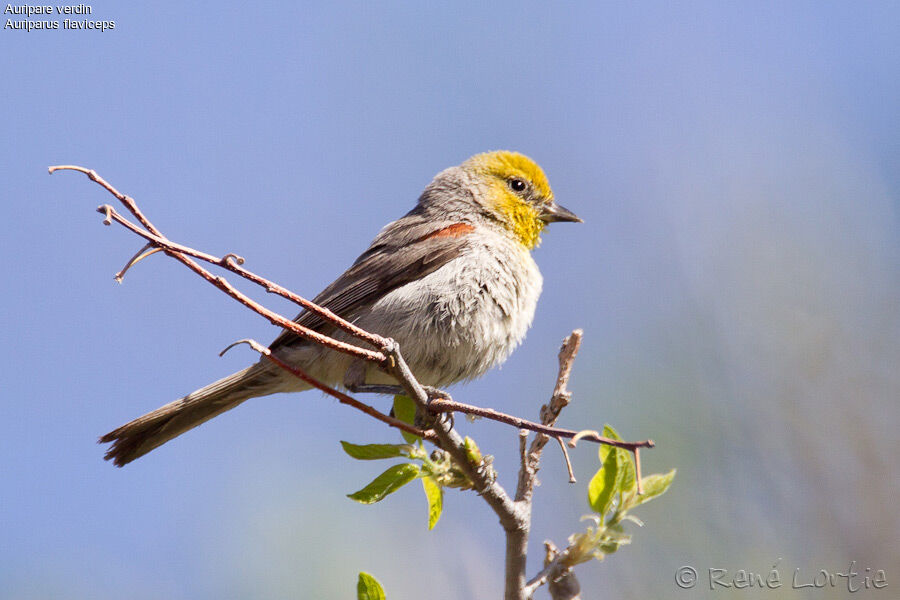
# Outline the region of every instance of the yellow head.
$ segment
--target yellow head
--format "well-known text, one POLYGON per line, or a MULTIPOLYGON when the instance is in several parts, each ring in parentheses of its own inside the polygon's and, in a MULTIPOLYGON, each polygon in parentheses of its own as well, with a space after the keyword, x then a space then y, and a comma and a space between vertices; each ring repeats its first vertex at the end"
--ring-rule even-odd
POLYGON ((540 243, 540 235, 547 223, 559 221, 582 222, 576 215, 555 203, 552 190, 543 171, 533 160, 519 153, 507 151, 496 151, 476 155, 466 161, 461 167, 473 171, 486 181, 489 191, 488 200, 505 224, 522 244, 531 249, 540 243))

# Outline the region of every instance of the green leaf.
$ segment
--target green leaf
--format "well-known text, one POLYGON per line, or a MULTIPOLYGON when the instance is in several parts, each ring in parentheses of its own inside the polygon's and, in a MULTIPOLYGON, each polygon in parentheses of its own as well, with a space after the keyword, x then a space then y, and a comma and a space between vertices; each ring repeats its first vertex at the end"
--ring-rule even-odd
POLYGON ((645 503, 665 493, 670 486, 676 473, 676 469, 673 469, 665 474, 655 474, 644 477, 641 481, 643 491, 642 495, 635 495, 633 502, 635 506, 645 503))
MULTIPOLYGON (((606 444, 600 444, 598 452, 599 460, 602 465, 606 460, 610 452, 614 447, 606 444)), ((603 434, 609 433, 604 428, 603 434)), ((604 435, 604 437, 610 437, 612 436, 604 435)))
MULTIPOLYGON (((416 410, 416 405, 412 399, 403 395, 395 395, 393 405, 393 413, 396 418, 409 424, 414 425, 416 410)), ((407 443, 412 444, 419 440, 419 437, 401 430, 401 434, 407 443)))
POLYGON ((386 600, 385 594, 381 585, 372 575, 364 572, 360 572, 358 577, 357 592, 357 600, 386 600))
MULTIPOLYGON (((620 454, 619 459, 619 463, 620 467, 623 471, 621 483, 619 487, 624 496, 636 489, 636 483, 635 470, 632 453, 624 449, 616 448, 616 451, 620 454)), ((603 431, 603 435, 618 441, 623 441, 621 437, 615 429, 610 425, 606 424, 603 431)), ((611 448, 606 446, 608 452, 611 448)))
MULTIPOLYGON (((622 439, 614 428, 610 424, 605 424, 601 436, 609 438, 619 441, 622 441, 622 439)), ((601 444, 599 448, 599 456, 601 464, 605 461, 609 453, 614 447, 606 444, 601 444)))
POLYGON ((417 465, 410 463, 402 463, 389 468, 362 489, 352 494, 348 494, 348 497, 360 503, 369 504, 380 501, 386 496, 394 492, 417 477, 421 469, 417 465))
POLYGON ((384 459, 404 456, 409 457, 409 446, 405 444, 375 444, 359 445, 350 443, 345 441, 340 441, 345 452, 350 456, 359 460, 367 460, 384 459))
POLYGON ((608 452, 600 469, 595 474, 588 485, 588 499, 591 507, 602 519, 610 509, 621 482, 623 471, 620 467, 620 452, 608 452))
POLYGON ((443 489, 432 477, 424 477, 421 479, 429 506, 428 530, 433 529, 440 517, 442 512, 443 496, 443 489))

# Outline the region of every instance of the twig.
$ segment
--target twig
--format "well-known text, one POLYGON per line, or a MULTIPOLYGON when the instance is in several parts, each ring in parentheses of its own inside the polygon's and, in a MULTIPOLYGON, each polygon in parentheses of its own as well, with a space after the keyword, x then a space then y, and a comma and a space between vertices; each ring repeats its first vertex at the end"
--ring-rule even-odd
MULTIPOLYGON (((560 444, 569 471, 570 481, 575 480, 568 454, 562 441, 563 431, 552 427, 564 407, 569 403, 571 396, 567 386, 574 360, 580 346, 582 335, 582 330, 574 330, 563 342, 558 355, 559 367, 556 381, 550 401, 540 409, 541 425, 529 423, 531 429, 538 432, 528 452, 523 455, 517 483, 516 502, 528 516, 529 530, 531 518, 533 493, 542 452, 550 436, 554 437, 560 444)), ((521 586, 524 598, 530 598, 537 586, 530 590, 523 582, 521 586)), ((527 549, 527 538, 529 532, 526 528, 524 535, 524 543, 527 549)))
POLYGON ((558 442, 564 457, 569 477, 569 483, 576 483, 576 478, 575 478, 570 459, 566 446, 560 437, 555 437, 556 441, 558 442))
POLYGON ((71 170, 83 173, 90 179, 105 189, 124 204, 128 209, 141 223, 148 230, 158 235, 162 235, 159 231, 142 213, 132 198, 121 193, 106 181, 94 170, 75 165, 57 165, 48 168, 48 172, 52 174, 58 170, 71 170))
MULTIPOLYGON (((429 398, 428 411, 435 413, 447 413, 458 412, 499 422, 526 430, 538 432, 541 441, 535 440, 532 444, 531 452, 535 452, 535 448, 542 449, 548 439, 569 438, 575 441, 584 440, 618 447, 631 451, 636 447, 654 447, 653 440, 628 442, 602 436, 598 432, 591 430, 576 431, 534 422, 488 408, 484 408, 455 401, 447 392, 427 386, 422 386, 429 398)), ((395 395, 406 393, 402 386, 379 384, 365 384, 356 386, 350 390, 361 393, 371 393, 395 395)), ((547 405, 543 405, 544 415, 555 414, 548 421, 555 422, 558 410, 547 413, 547 405)), ((569 447, 576 447, 571 442, 569 447)))
MULTIPOLYGON (((427 409, 432 412, 458 412, 472 415, 503 423, 511 426, 536 432, 552 438, 576 438, 587 441, 604 444, 632 451, 636 447, 654 447, 656 443, 652 440, 646 440, 630 442, 606 437, 590 430, 578 431, 545 425, 494 410, 461 403, 447 398, 431 398, 427 409)), ((535 442, 531 442, 533 447, 535 442)))
POLYGON ((524 466, 526 462, 527 458, 527 448, 528 430, 519 429, 519 443, 520 461, 522 466, 524 466))
POLYGON ((122 283, 124 276, 129 269, 137 263, 155 253, 163 251, 161 248, 155 247, 151 244, 147 243, 139 250, 135 254, 120 271, 115 274, 114 278, 118 283, 122 283))
POLYGON ((641 468, 640 455, 639 448, 635 447, 632 451, 633 453, 635 470, 636 490, 637 495, 643 495, 641 468))
MULTIPOLYGON (((362 340, 382 349, 386 346, 386 338, 364 330, 334 314, 329 310, 301 297, 294 293, 241 267, 244 259, 232 253, 219 258, 170 241, 145 216, 132 198, 120 192, 93 170, 71 165, 49 166, 50 175, 58 170, 71 170, 83 173, 119 200, 138 220, 146 228, 146 232, 122 218, 117 220, 135 233, 143 237, 199 274, 202 268, 187 256, 192 256, 231 271, 265 288, 268 292, 280 295, 310 311, 318 314, 324 319, 362 340), (148 231, 152 236, 145 235, 148 231)), ((115 210, 105 204, 97 210, 106 214, 105 224, 109 224, 115 210)), ((378 358, 372 356, 368 360, 381 361, 384 357, 378 358)), ((304 337, 309 337, 293 329, 291 330, 304 337)))
POLYGON ((240 344, 246 344, 279 367, 289 372, 296 377, 338 400, 341 403, 361 411, 386 424, 414 435, 440 446, 440 441, 433 431, 426 431, 415 427, 403 421, 382 413, 373 407, 364 403, 325 384, 312 377, 299 368, 289 365, 279 359, 266 347, 252 339, 243 339, 231 344, 219 354, 222 355, 233 347, 240 344))
POLYGON ((204 279, 224 292, 231 297, 276 325, 328 348, 342 352, 371 361, 381 363, 386 359, 384 354, 343 342, 300 325, 262 306, 235 288, 223 277, 214 275, 189 258, 191 256, 219 266, 231 265, 235 268, 241 268, 236 265, 232 254, 221 259, 171 241, 166 238, 144 230, 127 220, 109 205, 103 205, 96 210, 106 215, 106 219, 114 221, 147 240, 151 244, 161 249, 168 254, 180 260, 204 279))
MULTIPOLYGON (((583 333, 580 329, 576 329, 563 340, 558 356, 558 374, 550 401, 542 407, 540 412, 541 422, 544 427, 551 427, 557 420, 561 411, 570 401, 571 393, 566 389, 576 355, 580 347, 583 333)), ((539 431, 532 443, 527 456, 520 469, 516 494, 517 501, 523 501, 530 504, 542 452, 550 436, 562 437, 562 431, 539 431)))

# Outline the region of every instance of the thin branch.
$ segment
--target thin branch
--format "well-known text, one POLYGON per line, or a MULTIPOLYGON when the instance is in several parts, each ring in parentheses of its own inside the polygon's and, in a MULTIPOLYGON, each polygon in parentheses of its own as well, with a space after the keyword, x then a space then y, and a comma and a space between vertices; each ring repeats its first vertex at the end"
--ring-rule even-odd
POLYGON ((570 483, 577 483, 572 467, 569 455, 567 450, 566 445, 560 437, 555 437, 558 443, 563 454, 568 473, 570 483))
POLYGON ((550 426, 537 423, 491 409, 479 407, 458 402, 451 399, 441 397, 431 399, 428 405, 428 410, 432 412, 458 412, 476 416, 503 423, 511 426, 536 432, 552 438, 576 438, 587 441, 604 444, 632 451, 635 447, 655 447, 655 442, 651 439, 631 442, 618 440, 600 435, 593 431, 578 431, 550 426))
POLYGON ((149 242, 139 249, 120 271, 115 274, 114 278, 118 283, 122 283, 124 276, 128 270, 142 260, 154 254, 162 251, 162 249, 154 246, 149 242))
POLYGON ((148 230, 155 234, 162 236, 161 232, 145 217, 133 199, 128 196, 121 193, 99 175, 96 171, 79 166, 73 165, 57 165, 48 168, 48 172, 52 174, 58 170, 71 170, 83 173, 90 179, 105 189, 120 201, 141 223, 148 230))
MULTIPOLYGON (((435 413, 447 413, 458 412, 499 422, 526 430, 538 432, 545 442, 533 442, 531 453, 535 447, 542 449, 548 439, 568 438, 578 441, 583 440, 610 445, 632 451, 634 447, 653 447, 655 443, 651 440, 627 442, 601 436, 598 432, 591 430, 578 431, 555 427, 530 421, 491 409, 476 406, 454 401, 450 395, 445 391, 427 386, 422 386, 429 398, 428 411, 435 413)), ((394 395, 403 394, 407 391, 402 386, 379 384, 362 384, 354 387, 351 391, 362 393, 372 393, 394 395)), ((569 447, 576 447, 571 442, 569 447)))
POLYGON ((440 441, 433 431, 426 431, 415 427, 403 421, 382 413, 373 407, 364 403, 325 384, 312 377, 302 370, 285 363, 272 354, 269 348, 251 339, 243 339, 231 344, 222 351, 220 356, 238 344, 246 344, 279 367, 289 372, 296 377, 338 400, 341 403, 352 407, 390 426, 405 431, 440 446, 440 441))
POLYGON ((232 286, 224 277, 214 275, 189 258, 191 256, 219 266, 232 265, 238 268, 231 254, 221 259, 174 242, 151 232, 142 229, 122 216, 111 205, 103 205, 96 210, 105 214, 107 221, 114 221, 136 234, 146 239, 149 243, 181 261, 204 279, 224 292, 231 297, 265 318, 275 325, 287 329, 300 336, 316 342, 323 346, 371 361, 381 363, 386 359, 384 354, 340 341, 298 324, 264 307, 232 286))
MULTIPOLYGON (((382 349, 386 346, 386 338, 364 330, 338 316, 331 311, 312 302, 284 288, 241 267, 244 259, 232 253, 227 254, 221 259, 169 241, 145 216, 132 198, 120 192, 93 170, 72 165, 49 166, 50 175, 58 170, 71 170, 83 173, 106 190, 120 201, 156 239, 155 241, 145 235, 143 230, 130 228, 133 232, 144 237, 197 272, 190 262, 199 267, 187 257, 191 256, 211 263, 231 271, 263 287, 270 293, 274 293, 287 299, 318 315, 354 336, 382 349), (165 244, 157 243, 164 240, 165 244), (179 256, 180 253, 187 256, 179 256)), ((102 212, 106 213, 105 223, 109 224, 111 216, 104 205, 102 212)))
POLYGON ((526 464, 527 458, 527 447, 528 431, 520 429, 519 432, 519 445, 520 461, 522 468, 526 464))
MULTIPOLYGON (((574 330, 563 342, 558 355, 559 369, 554 389, 548 404, 542 406, 540 413, 541 425, 530 429, 538 432, 527 453, 523 451, 516 492, 516 501, 528 515, 530 525, 533 491, 536 484, 542 451, 551 436, 558 441, 563 452, 571 483, 575 480, 568 453, 562 440, 563 435, 562 430, 550 432, 557 420, 563 408, 569 404, 571 396, 567 386, 574 360, 580 347, 582 336, 582 330, 574 330)), ((529 591, 524 583, 522 587, 524 597, 531 598, 534 590, 529 591)), ((528 532, 526 532, 526 545, 528 532)))
POLYGON ((639 448, 633 448, 633 452, 635 470, 636 490, 637 495, 642 495, 643 491, 641 479, 642 479, 641 470, 641 465, 639 448))
MULTIPOLYGON (((554 425, 564 407, 570 402, 571 394, 567 388, 568 382, 574 362, 580 346, 583 334, 582 330, 577 329, 564 339, 558 354, 558 373, 550 401, 542 407, 540 413, 542 426, 549 427, 554 425)), ((542 452, 550 436, 560 439, 560 432, 540 432, 532 442, 527 457, 520 468, 516 495, 516 499, 530 504, 542 452)))

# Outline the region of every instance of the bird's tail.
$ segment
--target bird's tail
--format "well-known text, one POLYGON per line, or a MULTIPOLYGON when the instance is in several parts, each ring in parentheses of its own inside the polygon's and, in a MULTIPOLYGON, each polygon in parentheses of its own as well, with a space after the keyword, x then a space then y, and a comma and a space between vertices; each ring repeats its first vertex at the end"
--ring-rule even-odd
POLYGON ((104 456, 106 460, 112 460, 116 466, 120 467, 138 458, 187 431, 202 424, 208 420, 233 408, 249 398, 262 396, 280 391, 279 379, 267 363, 259 363, 221 379, 186 396, 139 417, 101 437, 98 443, 113 443, 104 456))

